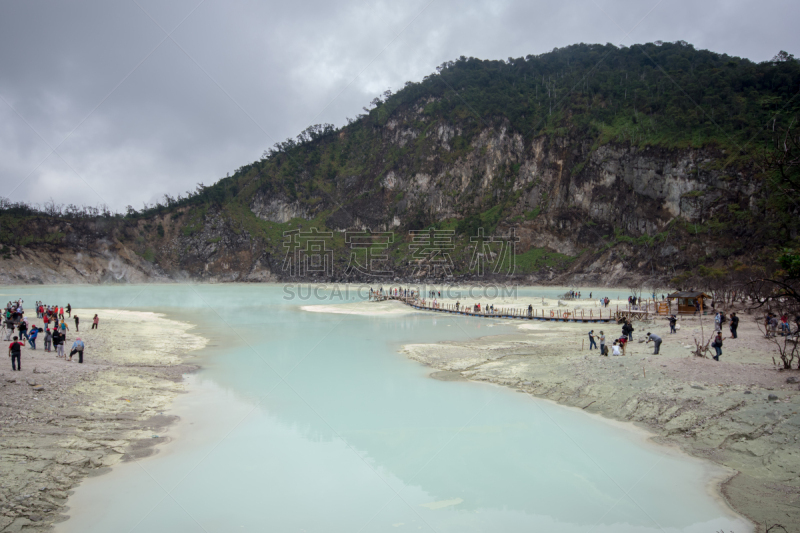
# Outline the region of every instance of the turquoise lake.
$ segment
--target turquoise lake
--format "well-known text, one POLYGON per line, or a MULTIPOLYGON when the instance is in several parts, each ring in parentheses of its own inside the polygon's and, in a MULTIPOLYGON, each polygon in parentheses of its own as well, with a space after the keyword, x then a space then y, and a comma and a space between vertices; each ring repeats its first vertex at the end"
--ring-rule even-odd
MULTIPOLYGON (((188 378, 190 394, 179 396, 170 412, 182 418, 168 433, 174 440, 152 457, 116 466, 111 473, 84 481, 69 501, 71 518, 55 527, 58 532, 220 532, 224 531, 363 532, 392 531, 483 532, 747 532, 753 529, 713 495, 711 465, 648 442, 640 430, 497 386, 470 382, 442 382, 427 377, 431 370, 398 353, 403 344, 458 340, 517 332, 513 324, 429 313, 363 314, 369 303, 351 304, 352 313, 308 312, 303 306, 346 304, 328 290, 290 298, 282 285, 230 284, 226 285, 185 285, 6 287, 1 297, 71 303, 73 307, 150 310, 199 324, 193 331, 210 339, 210 345, 191 359, 203 368, 188 378)), ((539 296, 555 297, 565 290, 526 288, 518 291, 520 301, 539 296)), ((367 294, 352 291, 340 297, 358 303, 367 294)))

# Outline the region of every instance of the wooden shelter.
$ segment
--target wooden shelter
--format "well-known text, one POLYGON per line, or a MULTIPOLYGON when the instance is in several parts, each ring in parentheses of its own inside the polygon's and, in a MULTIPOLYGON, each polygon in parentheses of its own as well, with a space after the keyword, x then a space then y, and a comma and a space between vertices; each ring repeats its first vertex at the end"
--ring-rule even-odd
POLYGON ((678 314, 694 314, 696 311, 696 303, 699 302, 701 312, 707 309, 709 307, 704 302, 712 298, 703 292, 691 291, 679 291, 668 295, 667 299, 671 301, 673 300, 677 300, 678 310, 678 314))

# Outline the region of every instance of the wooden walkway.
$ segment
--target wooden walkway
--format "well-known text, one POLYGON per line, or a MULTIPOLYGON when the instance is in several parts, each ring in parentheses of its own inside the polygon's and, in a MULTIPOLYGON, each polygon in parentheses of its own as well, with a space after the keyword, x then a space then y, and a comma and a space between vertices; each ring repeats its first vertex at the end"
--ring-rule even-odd
POLYGON ((446 304, 435 307, 428 305, 422 306, 419 300, 397 296, 380 295, 371 299, 375 301, 396 300, 415 309, 420 310, 468 316, 479 318, 490 318, 532 320, 555 322, 609 323, 617 323, 624 315, 627 319, 629 313, 598 310, 597 314, 591 309, 588 315, 582 309, 580 313, 575 312, 556 310, 533 310, 529 316, 527 310, 511 309, 496 309, 494 313, 482 312, 474 312, 470 309, 457 308, 452 304, 446 304))

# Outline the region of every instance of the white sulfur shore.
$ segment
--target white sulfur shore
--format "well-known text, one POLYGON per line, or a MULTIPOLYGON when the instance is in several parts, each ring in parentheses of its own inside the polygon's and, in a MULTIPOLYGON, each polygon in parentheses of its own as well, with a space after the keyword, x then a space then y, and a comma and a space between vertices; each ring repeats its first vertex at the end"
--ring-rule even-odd
POLYGON ((76 332, 74 320, 68 319, 67 353, 75 338, 80 337, 86 344, 84 364, 66 361, 44 351, 43 336, 38 340, 38 350, 24 349, 22 357, 23 372, 12 372, 8 362, 3 362, 0 379, 0 531, 45 531, 55 522, 67 519, 64 514, 71 489, 87 476, 102 473, 118 462, 136 460, 154 453, 156 445, 170 440, 162 434, 176 419, 162 414, 175 397, 185 391, 182 376, 196 368, 182 362, 186 355, 205 346, 208 340, 192 332, 194 325, 167 318, 159 313, 103 309, 77 309, 72 314, 80 317, 80 332, 76 332), (91 320, 96 312, 100 318, 99 328, 91 331, 91 320))

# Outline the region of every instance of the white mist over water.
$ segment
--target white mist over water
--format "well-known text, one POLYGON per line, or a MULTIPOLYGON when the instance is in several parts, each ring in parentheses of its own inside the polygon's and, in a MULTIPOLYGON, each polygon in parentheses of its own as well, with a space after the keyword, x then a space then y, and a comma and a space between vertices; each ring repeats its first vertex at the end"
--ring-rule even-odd
MULTIPOLYGON (((515 331, 494 321, 419 313, 356 314, 307 312, 302 306, 337 303, 327 299, 285 300, 282 287, 271 285, 161 285, 106 287, 28 287, 5 290, 9 298, 24 293, 25 301, 70 302, 74 307, 147 308, 198 321, 212 345, 198 356, 203 370, 190 378, 192 393, 179 397, 174 406, 183 421, 168 431, 175 440, 160 449, 156 456, 116 467, 111 474, 86 480, 69 501, 71 519, 56 526, 58 532, 291 531, 306 532, 437 531, 681 532, 752 531, 711 494, 709 482, 716 469, 705 463, 648 443, 639 431, 504 388, 481 383, 436 381, 426 377, 430 370, 397 353, 402 344, 466 339, 515 331)), ((520 290, 520 296, 555 296, 559 290, 520 290)))

